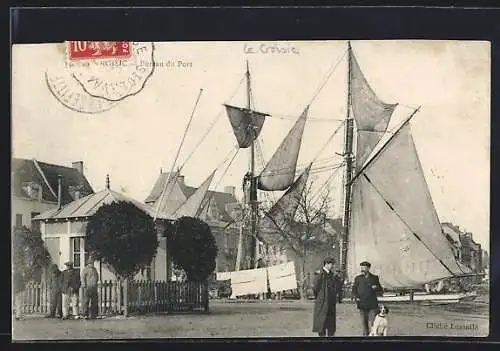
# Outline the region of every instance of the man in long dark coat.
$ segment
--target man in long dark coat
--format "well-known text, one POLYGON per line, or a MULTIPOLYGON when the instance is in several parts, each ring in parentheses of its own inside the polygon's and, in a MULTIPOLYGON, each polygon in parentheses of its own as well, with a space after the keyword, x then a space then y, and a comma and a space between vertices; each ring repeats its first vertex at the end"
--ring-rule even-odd
POLYGON ((355 299, 360 315, 363 331, 363 336, 368 336, 374 320, 378 312, 378 301, 377 296, 381 296, 383 293, 383 289, 379 281, 379 277, 371 273, 370 270, 371 264, 365 261, 360 264, 361 274, 355 277, 352 288, 352 295, 355 299))
POLYGON ((93 319, 97 318, 98 312, 98 288, 99 276, 97 270, 94 266, 94 258, 89 258, 86 266, 83 270, 81 276, 81 285, 83 289, 83 302, 82 306, 84 318, 89 319, 93 319))
POLYGON ((344 279, 343 275, 341 271, 337 269, 334 277, 335 277, 336 282, 337 286, 337 303, 341 303, 343 298, 344 280, 344 279))
POLYGON ((50 318, 56 317, 61 318, 63 314, 62 313, 62 276, 61 272, 56 264, 52 264, 50 268, 49 277, 48 281, 50 289, 50 299, 51 303, 50 312, 48 316, 50 318))
POLYGON ((324 259, 323 268, 315 274, 315 280, 313 286, 313 290, 315 298, 314 308, 313 325, 312 331, 318 333, 320 337, 327 336, 331 337, 335 335, 336 327, 336 304, 337 290, 336 283, 333 272, 332 272, 335 262, 333 258, 324 259))

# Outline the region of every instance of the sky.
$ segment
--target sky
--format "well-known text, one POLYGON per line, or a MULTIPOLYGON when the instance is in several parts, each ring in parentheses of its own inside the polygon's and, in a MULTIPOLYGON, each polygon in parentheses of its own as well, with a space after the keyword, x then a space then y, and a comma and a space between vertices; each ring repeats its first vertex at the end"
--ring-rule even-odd
MULTIPOLYGON (((228 169, 228 154, 234 149, 235 139, 222 104, 245 106, 246 102, 244 75, 248 59, 250 70, 254 109, 271 114, 265 123, 260 138, 264 159, 268 160, 306 106, 310 106, 298 163, 300 168, 315 159, 313 178, 318 187, 330 178, 332 215, 340 215, 341 191, 341 173, 332 170, 341 160, 335 153, 341 153, 343 142, 342 130, 319 152, 346 115, 347 79, 346 41, 279 42, 164 42, 154 44, 155 69, 139 92, 120 101, 111 109, 93 115, 70 110, 52 95, 45 80, 45 71, 69 73, 64 69, 65 51, 64 44, 14 45, 12 56, 12 156, 71 166, 72 161, 83 161, 85 174, 96 192, 104 188, 106 175, 110 174, 111 188, 141 201, 147 197, 161 169, 170 171, 198 95, 202 91, 175 167, 181 167, 187 185, 198 186, 217 168, 211 188, 222 191, 225 185, 235 186, 240 197, 242 178, 248 167, 249 150, 241 149, 228 169), (215 124, 200 145, 200 140, 215 120, 215 124), (281 49, 280 53, 273 52, 272 47, 281 49)), ((388 103, 400 103, 395 115, 408 116, 416 106, 422 106, 411 122, 413 137, 440 221, 450 221, 473 234, 476 241, 489 249, 490 99, 490 44, 486 42, 462 41, 351 41, 353 51, 366 78, 380 99, 388 103)), ((111 71, 103 74, 104 79, 116 79, 111 71)), ((257 171, 264 166, 258 159, 257 171)), ((279 193, 270 197, 278 200, 279 193)))

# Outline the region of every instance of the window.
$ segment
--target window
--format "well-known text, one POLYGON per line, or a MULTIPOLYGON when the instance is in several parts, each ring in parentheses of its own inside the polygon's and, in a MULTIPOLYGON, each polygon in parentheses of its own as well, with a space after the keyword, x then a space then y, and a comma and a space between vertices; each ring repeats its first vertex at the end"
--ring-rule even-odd
POLYGON ((38 184, 34 182, 24 182, 22 186, 22 189, 26 197, 30 199, 36 200, 40 200, 41 196, 41 186, 38 184))
POLYGON ((16 220, 15 224, 16 228, 21 228, 23 224, 22 223, 22 214, 16 214, 16 220))
POLYGON ((86 251, 86 247, 84 238, 80 237, 75 237, 71 238, 71 251, 72 259, 74 266, 74 268, 82 268, 85 264, 88 258, 88 254, 86 251))

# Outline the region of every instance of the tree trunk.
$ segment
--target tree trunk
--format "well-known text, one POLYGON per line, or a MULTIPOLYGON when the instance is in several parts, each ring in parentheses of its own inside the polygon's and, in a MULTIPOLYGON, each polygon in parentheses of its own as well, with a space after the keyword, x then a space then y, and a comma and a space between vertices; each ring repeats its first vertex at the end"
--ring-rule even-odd
POLYGON ((301 269, 301 300, 306 300, 307 298, 307 286, 306 282, 305 265, 306 261, 305 256, 302 260, 301 269))

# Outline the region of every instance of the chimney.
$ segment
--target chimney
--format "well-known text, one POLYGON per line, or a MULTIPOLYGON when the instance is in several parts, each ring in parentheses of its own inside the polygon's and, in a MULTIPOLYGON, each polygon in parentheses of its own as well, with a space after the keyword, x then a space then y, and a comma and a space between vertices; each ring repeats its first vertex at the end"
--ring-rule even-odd
POLYGON ((110 187, 110 183, 109 174, 107 174, 106 177, 106 186, 105 184, 106 189, 108 189, 109 191, 110 187))
POLYGON ((78 162, 73 162, 72 164, 72 168, 76 169, 77 170, 83 175, 84 172, 83 167, 83 161, 76 161, 78 162))
POLYGON ((57 201, 58 209, 60 209, 62 205, 62 177, 59 173, 58 175, 58 192, 57 201))
POLYGON ((224 188, 224 192, 230 194, 234 197, 236 197, 235 194, 235 187, 233 186, 225 186, 224 188))

